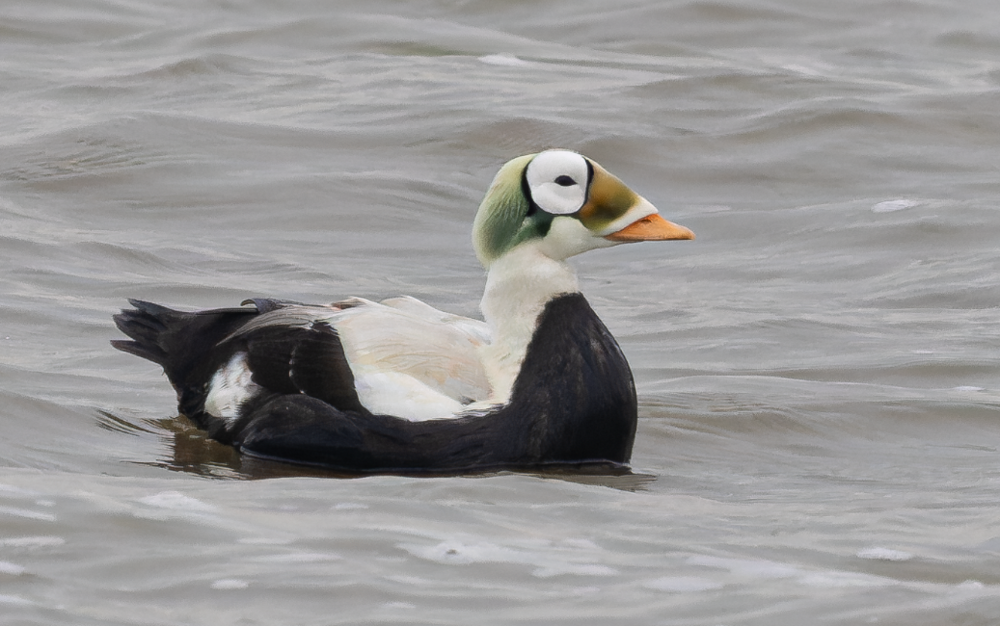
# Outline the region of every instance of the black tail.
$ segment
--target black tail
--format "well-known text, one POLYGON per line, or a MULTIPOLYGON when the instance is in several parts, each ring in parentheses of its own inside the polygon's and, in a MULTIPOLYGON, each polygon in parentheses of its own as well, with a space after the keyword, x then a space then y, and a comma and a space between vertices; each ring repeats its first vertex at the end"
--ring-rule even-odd
POLYGON ((193 377, 204 376, 203 371, 213 371, 219 367, 217 352, 212 349, 240 326, 259 313, 256 308, 242 308, 220 309, 195 312, 181 312, 153 303, 135 299, 128 299, 134 309, 125 309, 113 316, 116 326, 132 340, 112 340, 111 344, 117 349, 149 360, 161 366, 174 386, 179 389, 187 385, 193 377))
POLYGON ((153 303, 135 299, 129 299, 129 303, 136 309, 124 309, 112 318, 119 330, 134 340, 111 340, 112 346, 123 351, 149 360, 162 366, 167 362, 168 356, 164 346, 160 344, 161 337, 170 326, 174 326, 184 314, 153 303))

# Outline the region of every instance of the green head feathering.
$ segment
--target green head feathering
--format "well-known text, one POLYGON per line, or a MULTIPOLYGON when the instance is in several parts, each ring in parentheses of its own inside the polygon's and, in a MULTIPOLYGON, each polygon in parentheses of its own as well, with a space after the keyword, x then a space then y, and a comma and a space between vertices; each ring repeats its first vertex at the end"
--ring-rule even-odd
POLYGON ((525 195, 522 183, 524 171, 536 154, 529 154, 510 160, 499 170, 478 210, 473 226, 473 244, 478 258, 484 267, 488 268, 492 262, 517 245, 528 239, 545 236, 553 217, 541 210, 529 216, 530 202, 525 195))

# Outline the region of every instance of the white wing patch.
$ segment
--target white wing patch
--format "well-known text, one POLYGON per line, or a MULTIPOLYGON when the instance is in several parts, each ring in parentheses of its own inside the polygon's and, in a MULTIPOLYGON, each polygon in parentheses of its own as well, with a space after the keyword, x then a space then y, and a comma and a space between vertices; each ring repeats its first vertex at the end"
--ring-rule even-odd
POLYGON ((344 307, 325 320, 336 328, 355 379, 355 386, 361 403, 372 412, 392 415, 413 421, 453 417, 471 403, 488 399, 491 388, 478 349, 490 341, 490 333, 485 323, 443 312, 410 297, 400 297, 378 303, 357 298, 333 306, 344 307))
POLYGON ((252 381, 252 374, 247 362, 247 353, 238 351, 229 362, 215 373, 210 382, 203 410, 211 415, 231 422, 240 416, 240 409, 243 404, 261 390, 261 387, 252 381))
POLYGON ((365 371, 355 375, 355 386, 362 404, 374 413, 392 415, 412 421, 422 421, 452 417, 466 408, 461 402, 447 396, 416 378, 399 372, 365 371))

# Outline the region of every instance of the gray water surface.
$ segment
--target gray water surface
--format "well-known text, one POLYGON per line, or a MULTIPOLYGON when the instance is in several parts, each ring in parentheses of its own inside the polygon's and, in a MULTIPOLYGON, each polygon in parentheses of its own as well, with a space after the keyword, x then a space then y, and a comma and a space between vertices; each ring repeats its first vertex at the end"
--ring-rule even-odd
POLYGON ((1000 10, 991 1, 636 1, 206 3, 48 0, 7 6, 0 13, 0 518, 0 623, 21 625, 642 624, 715 626, 808 624, 993 625, 1000 621, 1000 397, 998 244, 1000 236, 1000 10), (230 306, 255 295, 314 302, 408 294, 458 314, 476 316, 485 278, 468 241, 473 214, 496 169, 513 156, 555 146, 581 150, 699 236, 695 242, 624 245, 575 259, 584 292, 622 345, 637 378, 641 413, 631 476, 501 474, 458 478, 342 477, 239 457, 177 417, 173 392, 155 365, 112 350, 112 314, 134 296, 187 309, 230 306))

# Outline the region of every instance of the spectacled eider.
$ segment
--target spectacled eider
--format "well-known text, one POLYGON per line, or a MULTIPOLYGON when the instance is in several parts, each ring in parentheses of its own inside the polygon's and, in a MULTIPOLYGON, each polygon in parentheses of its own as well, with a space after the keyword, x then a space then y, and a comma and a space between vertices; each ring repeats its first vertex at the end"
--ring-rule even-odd
POLYGON ((475 217, 472 243, 488 275, 481 305, 485 323, 445 313, 409 297, 376 302, 355 298, 328 305, 310 305, 267 299, 247 300, 253 307, 181 312, 136 299, 113 320, 131 340, 112 340, 114 347, 160 364, 177 392, 179 409, 213 437, 248 454, 356 472, 455 472, 496 468, 525 469, 546 465, 597 462, 623 464, 630 460, 637 420, 637 402, 631 370, 617 343, 579 291, 575 274, 564 260, 582 252, 626 242, 693 239, 693 232, 660 218, 655 207, 593 161, 570 150, 550 150, 513 159, 499 170, 475 217))

